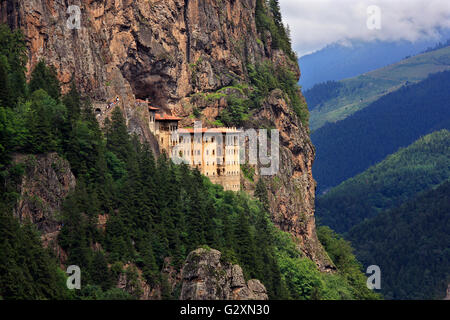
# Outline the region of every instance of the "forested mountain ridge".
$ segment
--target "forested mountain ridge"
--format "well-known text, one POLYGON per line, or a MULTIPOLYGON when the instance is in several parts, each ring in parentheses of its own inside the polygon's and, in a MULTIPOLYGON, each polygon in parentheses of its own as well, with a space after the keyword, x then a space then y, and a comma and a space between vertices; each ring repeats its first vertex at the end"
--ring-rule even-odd
POLYGON ((447 286, 450 282, 450 250, 448 246, 450 242, 450 182, 445 182, 440 186, 422 193, 397 208, 383 212, 374 218, 360 224, 349 232, 348 238, 356 249, 357 256, 366 266, 374 264, 380 266, 382 274, 382 292, 388 299, 445 299, 447 286))
POLYGON ((400 150, 358 175, 347 180, 324 195, 317 198, 316 203, 316 211, 320 222, 341 233, 345 233, 366 219, 374 218, 380 212, 397 207, 417 194, 437 186, 450 179, 450 131, 442 130, 421 138, 409 146, 400 150))
POLYGON ((418 55, 404 59, 397 63, 351 78, 338 81, 330 81, 326 83, 318 84, 305 92, 305 96, 311 111, 310 122, 311 129, 314 131, 322 127, 327 123, 333 123, 340 121, 365 108, 375 101, 386 95, 399 89, 404 86, 416 83, 425 79, 431 74, 448 70, 450 69, 450 46, 446 45, 418 55))
MULTIPOLYGON (((9 231, 1 234, 1 297, 7 299, 45 299, 65 298, 88 299, 178 298, 185 283, 178 278, 188 253, 202 246, 206 253, 212 248, 222 250, 222 264, 241 265, 246 280, 255 277, 262 280, 270 299, 370 299, 379 297, 365 287, 365 278, 351 253, 343 252, 347 262, 338 271, 317 238, 314 223, 314 182, 311 172, 314 150, 308 135, 306 105, 296 84, 299 72, 284 27, 279 19, 277 1, 236 2, 224 1, 187 2, 181 8, 170 0, 153 7, 146 1, 134 1, 130 7, 114 6, 105 0, 83 5, 84 19, 81 31, 65 30, 65 7, 62 1, 34 1, 26 2, 5 1, 7 22, 13 27, 23 29, 25 42, 20 32, 11 33, 4 25, 1 30, 2 51, 0 81, 19 90, 2 92, 0 139, 1 143, 2 229, 9 231), (254 186, 254 194, 226 192, 186 166, 175 165, 163 155, 156 159, 146 125, 149 111, 135 109, 134 97, 148 98, 165 110, 183 116, 187 126, 196 117, 208 122, 222 121, 246 126, 261 125, 281 129, 282 169, 276 178, 260 179, 254 186), (38 172, 51 179, 63 172, 63 179, 73 174, 77 186, 69 185, 69 194, 55 214, 43 216, 54 223, 49 234, 37 224, 24 231, 11 215, 18 201, 24 200, 23 181, 36 181, 38 172), (58 265, 77 264, 83 269, 83 290, 69 293, 64 286, 64 276, 36 278, 39 269, 61 274, 58 265), (37 243, 36 226, 49 247, 56 249, 26 269, 21 268, 29 257, 41 253, 32 243, 37 243), (91 103, 107 103, 109 98, 120 96, 120 106, 108 112, 100 125, 96 119, 91 103), (207 31, 229 27, 240 31, 235 33, 207 31), (28 280, 23 286, 16 282, 18 274, 28 280), (37 17, 30 15, 29 6, 34 6, 37 17), (173 21, 154 21, 162 15, 173 21), (194 17, 203 22, 199 25, 192 25, 194 17), (24 161, 13 162, 15 153, 24 161), (248 35, 244 44, 235 41, 248 35), (17 247, 26 248, 18 254, 17 247)), ((36 214, 46 211, 48 204, 39 192, 26 199, 36 214)), ((22 217, 23 210, 15 210, 15 217, 22 217)), ((331 235, 328 240, 333 243, 336 239, 331 235)))
MULTIPOLYGON (((413 42, 407 41, 397 41, 393 42, 385 41, 369 41, 347 40, 343 42, 331 44, 322 49, 303 56, 299 60, 299 64, 302 70, 302 76, 300 80, 300 84, 304 90, 308 90, 317 84, 329 81, 337 81, 354 77, 398 62, 405 58, 417 55, 429 49, 436 48, 436 38, 413 42)), ((450 37, 450 32, 444 30, 439 37, 439 41, 444 42, 450 37)))
POLYGON ((381 98, 364 109, 343 120, 333 124, 329 124, 315 131, 311 136, 316 147, 317 157, 313 168, 314 176, 318 183, 319 194, 362 172, 402 147, 406 147, 421 137, 438 130, 450 128, 450 92, 448 88, 450 84, 450 71, 433 74, 422 82, 404 87, 381 98))

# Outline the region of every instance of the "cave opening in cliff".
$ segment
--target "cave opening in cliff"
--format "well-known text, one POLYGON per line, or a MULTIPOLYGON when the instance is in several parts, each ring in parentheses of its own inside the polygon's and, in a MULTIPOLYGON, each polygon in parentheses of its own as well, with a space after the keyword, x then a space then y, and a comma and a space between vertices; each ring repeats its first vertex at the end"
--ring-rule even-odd
POLYGON ((147 77, 144 79, 138 80, 133 81, 132 84, 136 98, 139 99, 146 100, 148 99, 149 103, 154 107, 164 109, 167 105, 168 96, 167 91, 167 84, 160 79, 157 80, 153 77, 147 77))

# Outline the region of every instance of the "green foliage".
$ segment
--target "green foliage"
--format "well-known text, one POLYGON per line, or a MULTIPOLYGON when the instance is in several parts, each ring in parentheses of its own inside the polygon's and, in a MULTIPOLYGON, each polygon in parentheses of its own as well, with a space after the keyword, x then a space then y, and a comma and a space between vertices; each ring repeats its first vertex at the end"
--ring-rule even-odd
POLYGON ((58 146, 61 146, 63 137, 62 131, 67 119, 67 112, 66 108, 63 104, 49 96, 46 91, 41 89, 34 92, 31 97, 30 111, 27 118, 27 126, 29 129, 31 136, 28 148, 33 153, 45 153, 54 151, 58 151, 58 146))
POLYGON ((343 276, 351 286, 350 290, 351 296, 359 300, 364 299, 379 299, 380 296, 368 289, 366 285, 366 278, 362 272, 362 266, 355 257, 351 244, 328 227, 322 226, 317 229, 317 234, 320 242, 321 242, 329 256, 338 269, 339 274, 343 276))
POLYGON ((328 82, 318 84, 303 93, 308 103, 309 108, 311 111, 316 108, 319 108, 321 104, 338 96, 343 85, 341 82, 333 81, 326 81, 328 82))
POLYGON ((256 24, 258 32, 262 38, 263 43, 267 46, 269 40, 267 34, 268 32, 270 34, 272 47, 274 49, 281 49, 290 57, 292 61, 297 61, 296 53, 292 51, 289 30, 285 28, 282 22, 279 0, 269 0, 268 2, 265 0, 257 0, 255 12, 256 20, 256 24))
POLYGON ((47 92, 48 95, 55 100, 57 100, 60 98, 61 92, 57 75, 56 70, 53 66, 49 67, 46 65, 45 61, 41 60, 36 66, 31 75, 31 79, 29 85, 29 89, 31 93, 41 89, 47 92))
POLYGON ((127 162, 127 159, 131 152, 130 138, 127 131, 127 127, 120 108, 116 107, 112 114, 111 121, 106 123, 106 127, 107 149, 112 152, 116 154, 120 161, 127 162))
POLYGON ((59 276, 58 268, 56 263, 50 256, 48 251, 42 248, 38 233, 30 223, 21 225, 4 206, 0 204, 0 295, 6 299, 20 300, 27 299, 66 299, 69 295, 63 278, 59 276))
POLYGON ((429 190, 398 207, 381 213, 374 218, 362 223, 349 232, 348 239, 353 243, 358 257, 365 266, 374 264, 379 265, 382 272, 382 292, 387 299, 443 299, 450 279, 450 250, 448 246, 450 242, 450 182, 446 182, 437 188, 429 190))
POLYGON ((408 147, 400 150, 357 176, 346 181, 337 187, 332 189, 325 195, 318 198, 316 204, 317 214, 323 224, 329 225, 338 232, 345 232, 365 219, 374 217, 382 211, 396 207, 420 192, 438 185, 450 178, 450 132, 446 130, 441 130, 420 139, 408 147))
POLYGON ((241 164, 241 169, 245 177, 251 181, 254 181, 255 172, 255 168, 251 166, 248 164, 243 164, 242 166, 241 164))
POLYGON ((0 171, 3 170, 4 166, 10 163, 10 156, 11 152, 17 151, 23 148, 27 144, 29 137, 29 132, 26 126, 22 113, 9 108, 4 108, 0 107, 0 171))
MULTIPOLYGON (((342 260, 350 260, 352 264, 344 263, 343 266, 348 268, 336 274, 325 274, 318 271, 315 263, 301 254, 293 240, 291 235, 281 232, 277 232, 275 238, 277 258, 283 278, 290 293, 290 299, 303 300, 317 300, 322 299, 326 300, 355 299, 378 299, 379 297, 370 292, 365 286, 365 277, 358 269, 353 257, 346 255, 349 253, 343 253, 339 256, 346 258, 342 260), (352 269, 347 266, 353 264, 352 269)), ((337 248, 330 247, 330 252, 337 248)))
POLYGON ((309 113, 306 103, 301 98, 300 88, 297 82, 297 79, 294 73, 286 67, 275 67, 269 60, 255 66, 251 65, 248 65, 249 76, 254 89, 252 95, 253 106, 260 106, 263 100, 268 97, 272 91, 278 89, 282 90, 284 97, 290 104, 297 115, 306 128, 308 125, 309 113))
POLYGON ((26 95, 26 81, 25 75, 27 59, 27 49, 25 43, 23 34, 21 30, 19 30, 12 32, 8 26, 4 25, 0 25, 0 107, 15 107, 20 100, 26 95))
POLYGON ((221 112, 219 117, 219 121, 227 126, 233 126, 237 127, 242 125, 246 121, 249 119, 248 110, 248 106, 250 103, 248 99, 242 97, 238 97, 238 96, 234 94, 227 95, 227 108, 221 112))
POLYGON ((194 107, 193 110, 193 114, 196 119, 199 119, 200 118, 202 114, 200 110, 198 109, 200 108, 194 107))
POLYGON ((78 298, 82 300, 137 300, 132 295, 122 289, 116 288, 112 288, 104 292, 101 287, 94 285, 89 285, 82 287, 81 292, 78 298))

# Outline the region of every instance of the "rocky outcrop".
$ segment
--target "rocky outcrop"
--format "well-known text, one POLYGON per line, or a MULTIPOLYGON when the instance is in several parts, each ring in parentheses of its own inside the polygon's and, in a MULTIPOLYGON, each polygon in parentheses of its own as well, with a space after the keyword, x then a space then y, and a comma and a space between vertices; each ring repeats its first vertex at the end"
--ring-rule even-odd
POLYGON ((213 249, 205 249, 201 248, 190 253, 187 258, 182 273, 182 285, 180 299, 183 300, 268 300, 267 290, 259 280, 250 280, 246 282, 241 267, 236 265, 222 261, 220 252, 213 249))
POLYGON ((56 240, 62 227, 60 213, 64 199, 76 186, 76 180, 72 172, 68 161, 61 158, 55 153, 40 155, 15 155, 12 161, 17 164, 22 164, 24 168, 24 173, 18 191, 20 195, 17 203, 14 209, 14 216, 22 222, 29 221, 33 223, 41 233, 41 239, 44 246, 52 248, 61 263, 64 263, 66 256, 65 252, 61 249, 56 240))
POLYGON ((63 201, 70 191, 74 189, 76 184, 76 180, 70 168, 68 161, 61 158, 55 153, 41 155, 16 155, 13 160, 16 164, 22 163, 25 170, 19 190, 20 196, 18 201, 14 209, 14 216, 22 222, 30 220, 45 237, 57 233, 61 226, 59 219, 59 215, 63 201))
MULTIPOLYGON (((67 28, 68 4, 66 0, 2 0, 0 8, 0 20, 12 26, 23 28, 29 50, 29 71, 42 58, 55 67, 66 91, 72 76, 83 93, 89 95, 99 113, 99 121, 103 120, 113 109, 105 107, 116 97, 120 97, 118 106, 122 108, 130 131, 155 144, 148 127, 148 110, 135 104, 135 98, 149 99, 151 103, 167 112, 184 117, 183 125, 191 125, 194 107, 201 108, 207 120, 212 121, 227 104, 224 98, 205 103, 194 99, 195 94, 213 93, 235 83, 249 83, 247 65, 269 60, 276 65, 287 66, 300 78, 300 72, 296 63, 291 61, 281 50, 272 50, 270 35, 266 34, 266 45, 260 40, 255 21, 256 0, 163 0, 74 0, 69 3, 81 9, 81 26, 80 30, 67 28)), ((274 221, 280 229, 289 232, 297 238, 301 250, 316 263, 321 270, 328 271, 334 269, 315 235, 314 212, 315 184, 311 170, 315 152, 309 137, 308 129, 302 125, 286 101, 275 90, 266 101, 263 107, 254 117, 254 125, 268 124, 279 129, 282 144, 280 171, 276 177, 269 179, 271 212, 274 221)))

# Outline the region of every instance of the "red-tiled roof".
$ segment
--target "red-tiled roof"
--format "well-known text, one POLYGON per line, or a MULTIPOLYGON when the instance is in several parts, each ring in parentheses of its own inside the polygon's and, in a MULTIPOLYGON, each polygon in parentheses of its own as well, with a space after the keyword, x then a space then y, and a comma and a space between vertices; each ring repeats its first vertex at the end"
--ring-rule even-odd
POLYGON ((180 128, 179 131, 181 133, 225 133, 239 133, 240 131, 236 129, 228 128, 202 128, 201 130, 193 131, 196 129, 190 128, 180 128))
POLYGON ((179 121, 183 119, 181 118, 169 115, 163 114, 164 115, 158 114, 155 115, 155 120, 158 121, 179 121))
POLYGON ((155 110, 155 111, 160 109, 155 107, 149 106, 149 110, 155 110))
POLYGON ((136 99, 136 102, 141 103, 147 103, 149 102, 141 99, 136 99))

